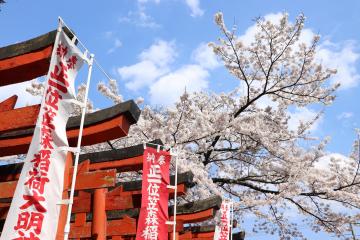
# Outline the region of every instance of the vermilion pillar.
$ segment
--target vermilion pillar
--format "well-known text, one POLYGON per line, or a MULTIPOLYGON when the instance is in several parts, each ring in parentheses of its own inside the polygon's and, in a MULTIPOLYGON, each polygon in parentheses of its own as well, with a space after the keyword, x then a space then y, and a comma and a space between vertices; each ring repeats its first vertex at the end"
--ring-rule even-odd
POLYGON ((93 204, 93 211, 92 232, 92 237, 95 237, 95 239, 100 240, 106 240, 106 230, 107 220, 105 207, 106 201, 106 197, 107 189, 103 188, 99 189, 94 190, 93 204))
MULTIPOLYGON (((62 197, 64 199, 68 199, 69 177, 70 177, 70 169, 73 163, 72 153, 68 153, 66 159, 64 177, 64 185, 62 197)), ((61 205, 60 213, 59 218, 58 226, 57 231, 56 240, 63 240, 64 238, 64 229, 66 222, 67 205, 61 205)))

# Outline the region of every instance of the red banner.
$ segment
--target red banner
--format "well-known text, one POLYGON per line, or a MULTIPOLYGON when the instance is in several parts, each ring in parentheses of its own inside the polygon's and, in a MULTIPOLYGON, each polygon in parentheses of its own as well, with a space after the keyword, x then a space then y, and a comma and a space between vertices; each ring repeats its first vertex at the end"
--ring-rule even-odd
POLYGON ((169 192, 167 186, 170 182, 169 175, 169 168, 171 157, 170 153, 165 151, 157 151, 156 149, 148 147, 144 151, 143 169, 142 190, 142 200, 140 213, 137 230, 136 240, 163 240, 168 239, 168 229, 166 222, 168 219, 168 206, 169 192))

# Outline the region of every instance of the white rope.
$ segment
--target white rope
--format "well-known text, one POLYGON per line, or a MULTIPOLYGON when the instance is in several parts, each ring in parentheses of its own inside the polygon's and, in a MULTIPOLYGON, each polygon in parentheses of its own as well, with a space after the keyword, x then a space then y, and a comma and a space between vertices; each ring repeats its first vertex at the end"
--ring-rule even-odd
POLYGON ((67 27, 67 30, 71 31, 69 32, 71 33, 75 36, 76 36, 78 43, 80 43, 80 44, 84 49, 85 51, 90 52, 86 47, 76 35, 65 22, 59 15, 59 20, 63 23, 61 24, 67 27))
MULTIPOLYGON (((71 33, 75 36, 76 36, 76 39, 80 45, 84 48, 85 51, 90 52, 86 47, 70 28, 64 21, 60 16, 59 18, 63 25, 67 27, 67 28, 70 32, 71 33)), ((94 58, 94 62, 95 64, 98 68, 104 75, 109 81, 112 80, 113 80, 100 64, 97 60, 97 59, 94 58)))
POLYGON ((87 106, 86 105, 88 98, 89 89, 91 77, 93 63, 94 55, 90 54, 88 73, 86 85, 86 90, 84 100, 84 105, 82 108, 81 119, 77 144, 77 150, 75 156, 74 164, 73 169, 73 173, 71 181, 71 186, 69 200, 66 223, 64 233, 64 240, 67 240, 69 236, 70 228, 70 221, 72 209, 76 181, 78 165, 80 152, 84 124, 86 111, 87 106))
POLYGON ((113 80, 114 79, 110 77, 99 63, 95 58, 94 61, 96 65, 99 69, 105 76, 109 81, 113 80))

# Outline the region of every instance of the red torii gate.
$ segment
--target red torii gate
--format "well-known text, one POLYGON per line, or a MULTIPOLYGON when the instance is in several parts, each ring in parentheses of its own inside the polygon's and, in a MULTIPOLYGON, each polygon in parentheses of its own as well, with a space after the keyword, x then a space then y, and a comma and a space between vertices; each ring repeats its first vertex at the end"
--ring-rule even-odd
MULTIPOLYGON (((121 172, 141 170, 143 158, 143 144, 132 147, 80 155, 80 163, 75 189, 77 195, 74 200, 70 235, 70 239, 135 239, 137 221, 141 199, 141 181, 122 183, 117 182, 116 175, 121 172)), ((50 58, 54 43, 56 30, 30 40, 0 48, 0 86, 24 82, 46 74, 49 67, 50 58)), ((0 101, 0 157, 26 153, 30 144, 35 125, 39 112, 39 105, 15 108, 18 96, 14 95, 0 101)), ((137 122, 141 111, 133 101, 128 101, 108 108, 86 115, 85 120, 82 145, 90 145, 108 141, 126 136, 131 125, 137 122)), ((188 236, 189 230, 184 225, 201 222, 212 218, 221 205, 221 198, 216 196, 211 198, 191 203, 184 204, 177 207, 177 239, 210 239, 190 229, 191 237, 188 236)), ((0 166, 0 230, 7 214, 20 172, 22 168, 22 163, 0 166)), ((67 126, 67 134, 70 146, 75 146, 79 132, 80 116, 69 118, 67 126)), ((195 185, 192 181, 193 176, 191 172, 178 174, 178 183, 177 190, 179 196, 186 194, 186 189, 195 185)), ((72 174, 72 155, 68 154, 65 173, 63 198, 67 199, 68 195, 69 184, 72 174)), ((63 232, 66 216, 66 204, 61 209, 57 237, 57 239, 63 239, 63 232)), ((68 29, 63 29, 71 39, 73 36, 68 29)), ((173 216, 173 207, 169 206, 169 215, 173 216)), ((169 233, 173 229, 169 227, 169 233)))

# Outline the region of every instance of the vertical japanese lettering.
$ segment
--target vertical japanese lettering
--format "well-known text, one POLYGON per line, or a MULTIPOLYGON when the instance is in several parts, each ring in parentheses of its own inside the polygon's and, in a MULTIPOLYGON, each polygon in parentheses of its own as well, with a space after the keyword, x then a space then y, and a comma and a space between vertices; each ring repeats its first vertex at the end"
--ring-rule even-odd
POLYGON ((66 123, 69 117, 67 99, 75 99, 74 81, 77 73, 83 62, 83 55, 78 49, 73 47, 70 39, 61 31, 57 37, 58 41, 54 47, 54 52, 52 57, 46 82, 43 100, 32 140, 9 212, 3 231, 1 235, 1 240, 28 240, 55 239, 57 223, 53 218, 58 218, 59 212, 59 206, 56 204, 62 199, 63 178, 66 153, 59 151, 58 147, 68 146, 66 138, 66 123))
POLYGON ((170 156, 168 152, 162 151, 158 152, 151 148, 144 152, 143 180, 142 199, 142 206, 140 214, 138 230, 136 240, 150 240, 167 239, 167 230, 166 221, 168 217, 167 211, 168 207, 168 195, 167 186, 169 183, 169 168, 170 156))

